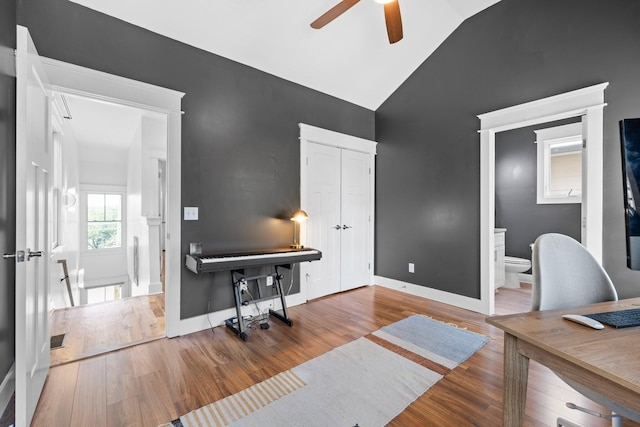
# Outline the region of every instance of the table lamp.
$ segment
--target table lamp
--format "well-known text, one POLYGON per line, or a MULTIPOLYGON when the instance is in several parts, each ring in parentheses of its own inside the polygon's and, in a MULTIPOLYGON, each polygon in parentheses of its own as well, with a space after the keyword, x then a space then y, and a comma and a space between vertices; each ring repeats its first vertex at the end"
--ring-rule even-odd
POLYGON ((299 224, 309 218, 306 212, 298 208, 291 216, 291 221, 293 221, 293 242, 289 247, 296 249, 302 249, 303 247, 299 242, 299 224))

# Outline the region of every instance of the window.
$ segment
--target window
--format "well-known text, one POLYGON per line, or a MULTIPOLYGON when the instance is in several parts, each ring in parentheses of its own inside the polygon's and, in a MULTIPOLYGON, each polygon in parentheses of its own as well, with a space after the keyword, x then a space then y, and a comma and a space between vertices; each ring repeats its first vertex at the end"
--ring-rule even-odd
POLYGON ((582 152, 583 148, 582 123, 574 123, 566 125, 535 131, 538 146, 537 191, 537 204, 582 203, 582 152))
POLYGON ((123 247, 123 226, 122 222, 123 204, 123 194, 117 194, 107 193, 87 192, 87 249, 91 251, 104 249, 119 248, 123 247))

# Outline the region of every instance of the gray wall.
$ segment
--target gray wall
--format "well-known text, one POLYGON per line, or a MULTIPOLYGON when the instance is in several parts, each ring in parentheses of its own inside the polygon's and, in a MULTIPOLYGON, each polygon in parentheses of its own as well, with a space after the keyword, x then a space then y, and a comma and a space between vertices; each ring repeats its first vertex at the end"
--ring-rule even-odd
MULTIPOLYGON (((299 206, 299 121, 367 139, 374 139, 374 112, 161 36, 64 0, 34 0, 20 3, 18 22, 28 28, 41 55, 184 92, 182 130, 182 205, 199 207, 199 221, 182 222, 182 260, 190 242, 202 242, 206 252, 250 249, 289 245, 291 241, 291 222, 288 215, 299 206)), ((231 307, 233 299, 228 273, 215 275, 215 287, 210 277, 197 276, 182 268, 181 314, 183 318, 231 307)), ((299 288, 295 283, 293 293, 299 288)))
POLYGON ((607 104, 604 113, 604 264, 622 296, 640 295, 640 275, 627 269, 626 264, 618 121, 626 117, 640 117, 640 56, 637 52, 640 39, 640 2, 633 0, 563 0, 504 0, 464 22, 376 112, 376 138, 378 142, 376 206, 376 274, 476 298, 480 294, 479 203, 479 114, 603 82, 611 82, 605 93, 607 104), (415 262, 416 274, 407 273, 407 262, 415 262))
POLYGON ((581 204, 537 204, 537 146, 535 142, 535 130, 571 123, 576 120, 549 123, 497 133, 495 149, 495 227, 506 228, 506 255, 531 259, 531 250, 529 246, 540 234, 552 232, 564 234, 581 241, 581 204))
MULTIPOLYGON (((165 38, 63 0, 34 0, 20 3, 19 22, 29 28, 42 55, 186 92, 183 104, 183 206, 200 205, 200 222, 183 224, 183 254, 192 240, 204 242, 206 250, 224 250, 290 242, 290 225, 284 215, 299 205, 297 122, 303 122, 378 141, 376 207, 376 273, 380 275, 473 297, 479 297, 479 145, 477 114, 607 81, 604 138, 605 147, 604 216, 605 265, 623 297, 638 294, 640 275, 626 269, 618 120, 627 117, 640 117, 640 57, 636 52, 640 37, 640 3, 635 0, 563 0, 504 0, 463 23, 441 46, 375 113, 333 98, 165 38), (415 262, 416 274, 407 273, 407 262, 415 262)), ((183 318, 206 311, 210 281, 182 271, 183 318)), ((230 307, 232 297, 226 285, 214 289, 210 309, 230 307)))
MULTIPOLYGON (((15 63, 13 52, 16 46, 16 2, 11 0, 0 3, 0 253, 12 252, 15 248, 15 101, 15 63)), ((15 265, 10 261, 0 260, 0 383, 13 364, 15 356, 15 291, 14 283, 15 265)), ((5 408, 0 408, 1 413, 5 408)))

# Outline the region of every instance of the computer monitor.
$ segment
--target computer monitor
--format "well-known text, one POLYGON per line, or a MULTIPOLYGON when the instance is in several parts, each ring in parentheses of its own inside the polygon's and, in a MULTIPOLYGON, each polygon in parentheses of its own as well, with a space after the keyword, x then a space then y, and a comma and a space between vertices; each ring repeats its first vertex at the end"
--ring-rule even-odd
POLYGON ((631 269, 636 270, 640 270, 640 162, 640 118, 621 119, 620 126, 622 157, 623 185, 623 190, 625 209, 626 235, 627 259, 627 266, 631 269))

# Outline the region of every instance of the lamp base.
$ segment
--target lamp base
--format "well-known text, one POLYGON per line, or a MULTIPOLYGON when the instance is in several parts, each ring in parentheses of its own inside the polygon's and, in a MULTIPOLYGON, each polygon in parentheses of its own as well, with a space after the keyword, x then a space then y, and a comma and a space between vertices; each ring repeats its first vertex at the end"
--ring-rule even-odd
POLYGON ((294 243, 290 245, 290 248, 295 249, 300 249, 304 248, 304 246, 300 244, 294 243))

